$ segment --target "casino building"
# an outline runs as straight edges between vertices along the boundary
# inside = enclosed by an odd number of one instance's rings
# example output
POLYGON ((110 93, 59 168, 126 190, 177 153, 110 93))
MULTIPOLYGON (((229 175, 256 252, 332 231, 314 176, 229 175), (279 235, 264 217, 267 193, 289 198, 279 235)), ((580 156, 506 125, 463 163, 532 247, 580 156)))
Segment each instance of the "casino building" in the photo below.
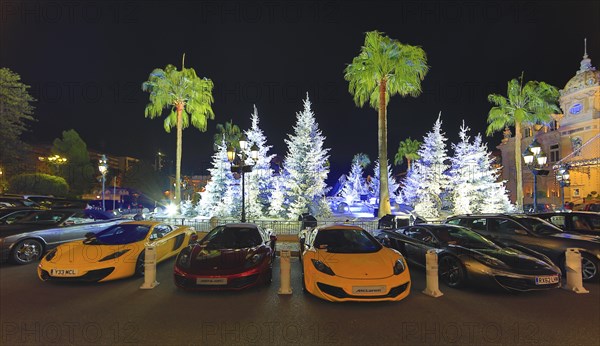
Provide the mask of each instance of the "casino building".
MULTIPOLYGON (((583 204, 600 200, 600 72, 593 67, 586 48, 579 69, 560 92, 559 101, 563 114, 552 114, 553 121, 549 124, 526 126, 523 131, 522 149, 526 149, 535 139, 540 145, 547 158, 547 164, 543 169, 549 171, 537 176, 537 204, 554 204, 560 207, 563 196, 566 203, 583 204), (565 169, 568 174, 568 184, 561 184, 565 169)), ((509 129, 505 129, 503 142, 496 147, 502 152, 502 179, 507 181, 507 188, 510 192, 512 202, 516 201, 516 175, 514 159, 514 139, 509 129)), ((534 177, 531 170, 523 163, 523 181, 524 205, 533 204, 534 177)))

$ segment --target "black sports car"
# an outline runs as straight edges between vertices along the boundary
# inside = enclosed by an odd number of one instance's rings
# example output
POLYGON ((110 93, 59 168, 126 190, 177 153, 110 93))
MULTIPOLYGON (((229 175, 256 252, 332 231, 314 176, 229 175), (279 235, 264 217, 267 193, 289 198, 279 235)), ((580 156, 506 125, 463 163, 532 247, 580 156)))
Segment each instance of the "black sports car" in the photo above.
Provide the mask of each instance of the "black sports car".
POLYGON ((556 288, 560 286, 561 272, 546 256, 524 247, 503 247, 475 232, 463 227, 448 225, 419 224, 394 230, 379 230, 373 232, 376 238, 385 245, 393 248, 404 254, 408 261, 419 266, 424 267, 426 263, 426 254, 428 250, 436 250, 438 257, 440 278, 447 286, 455 288, 463 286, 468 282, 484 285, 488 284, 499 285, 507 290, 524 291, 556 288))

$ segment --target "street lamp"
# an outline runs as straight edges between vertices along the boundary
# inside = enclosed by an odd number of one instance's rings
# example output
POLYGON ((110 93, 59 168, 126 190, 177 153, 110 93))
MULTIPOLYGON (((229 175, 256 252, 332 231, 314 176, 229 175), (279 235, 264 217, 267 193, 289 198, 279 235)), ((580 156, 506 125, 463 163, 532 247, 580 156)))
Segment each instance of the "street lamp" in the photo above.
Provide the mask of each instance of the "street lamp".
POLYGON ((556 176, 556 180, 558 181, 561 189, 561 210, 565 210, 565 205, 564 188, 570 186, 570 175, 569 170, 570 166, 567 164, 563 164, 558 168, 556 176))
POLYGON ((55 174, 58 174, 59 166, 67 163, 68 159, 57 154, 47 157, 38 157, 39 161, 47 162, 55 166, 55 174))
POLYGON ((105 211, 105 186, 106 174, 108 170, 107 159, 105 155, 103 154, 100 159, 99 161, 98 168, 102 176, 102 210, 105 211))
POLYGON ((542 148, 539 142, 535 139, 525 150, 522 155, 526 166, 530 169, 532 173, 534 178, 533 195, 533 213, 537 212, 537 175, 544 176, 548 175, 549 171, 541 168, 545 166, 547 161, 547 157, 542 148))
MULTIPOLYGON (((232 163, 231 172, 237 172, 241 175, 242 183, 242 205, 241 222, 246 222, 245 207, 245 183, 244 174, 247 172, 251 172, 253 165, 247 165, 245 164, 248 157, 246 151, 248 144, 246 137, 244 136, 239 142, 240 150, 239 152, 230 144, 227 149, 227 154, 228 160, 232 163), (235 159, 237 155, 238 160, 235 159), (236 161, 238 164, 236 165, 236 161)), ((250 157, 255 164, 258 159, 259 147, 254 143, 250 149, 250 157)))

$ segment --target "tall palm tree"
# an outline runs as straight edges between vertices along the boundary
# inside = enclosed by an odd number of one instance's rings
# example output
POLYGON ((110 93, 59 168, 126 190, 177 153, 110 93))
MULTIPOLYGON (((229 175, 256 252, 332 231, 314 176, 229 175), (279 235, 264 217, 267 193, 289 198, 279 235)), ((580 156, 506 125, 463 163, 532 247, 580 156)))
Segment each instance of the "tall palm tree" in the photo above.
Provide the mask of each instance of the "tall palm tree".
POLYGON ((181 199, 181 185, 182 130, 191 124, 202 132, 206 131, 208 119, 215 119, 211 104, 214 102, 212 94, 213 83, 210 79, 198 77, 194 69, 184 67, 185 53, 182 59, 182 68, 179 72, 176 67, 170 64, 163 69, 157 68, 152 71, 147 81, 142 84, 142 89, 150 93, 149 102, 145 109, 145 117, 154 118, 161 116, 164 108, 170 108, 170 113, 164 118, 164 128, 166 132, 170 132, 172 128, 176 127, 177 138, 176 157, 175 195, 176 203, 179 204, 181 199))
POLYGON ((521 161, 522 149, 521 151, 522 129, 524 125, 547 123, 551 119, 551 114, 560 112, 557 102, 559 94, 557 88, 544 82, 530 81, 523 85, 523 72, 519 80, 515 78, 508 82, 507 93, 507 97, 496 94, 492 94, 488 95, 488 101, 495 105, 490 109, 487 120, 488 125, 486 132, 488 136, 509 126, 514 126, 515 130, 515 147, 514 154, 516 174, 517 191, 516 202, 518 210, 522 211, 523 201, 522 170, 521 161))
POLYGON ((240 129, 237 125, 233 124, 232 120, 225 122, 225 124, 217 124, 216 127, 217 132, 214 136, 214 149, 217 150, 218 146, 222 143, 223 138, 227 144, 231 144, 234 148, 239 149, 239 141, 242 137, 242 133, 240 129))
POLYGON ((400 142, 399 145, 398 150, 395 156, 394 164, 400 166, 403 162, 406 158, 408 165, 408 170, 410 170, 412 161, 416 160, 420 158, 418 151, 421 145, 421 142, 417 140, 412 140, 409 136, 409 138, 405 140, 400 142))
POLYGON ((390 97, 396 95, 418 97, 421 93, 421 83, 429 69, 425 51, 420 47, 403 44, 396 40, 390 38, 377 31, 366 32, 365 40, 360 52, 346 68, 344 77, 349 83, 349 91, 354 97, 355 103, 361 107, 367 102, 372 107, 378 110, 378 153, 380 165, 379 217, 391 213, 388 188, 387 155, 387 106, 390 97))

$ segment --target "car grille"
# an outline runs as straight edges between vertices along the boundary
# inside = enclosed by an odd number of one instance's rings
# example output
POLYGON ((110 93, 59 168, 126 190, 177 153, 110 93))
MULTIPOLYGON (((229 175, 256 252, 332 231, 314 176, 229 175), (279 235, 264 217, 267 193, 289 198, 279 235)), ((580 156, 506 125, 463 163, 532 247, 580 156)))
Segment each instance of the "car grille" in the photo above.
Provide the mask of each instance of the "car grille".
POLYGON ((113 272, 115 268, 111 266, 110 268, 106 268, 95 270, 88 271, 85 275, 77 277, 51 277, 47 271, 43 270, 41 274, 44 280, 60 281, 67 282, 96 282, 102 280, 113 272))
POLYGON ((404 292, 408 288, 409 283, 408 282, 402 285, 394 287, 388 293, 384 295, 371 295, 367 296, 357 295, 351 295, 346 293, 342 288, 321 283, 317 283, 317 285, 322 292, 340 299, 344 298, 361 299, 373 299, 390 298, 394 298, 398 296, 404 292))
POLYGON ((205 286, 197 285, 195 277, 189 279, 179 275, 174 275, 175 284, 179 287, 186 288, 203 289, 239 289, 251 285, 255 283, 259 277, 259 274, 253 274, 253 275, 231 279, 229 280, 227 285, 209 286, 205 286))
POLYGON ((560 277, 559 279, 559 283, 554 284, 536 285, 533 279, 519 278, 510 277, 502 276, 495 276, 496 281, 502 286, 506 288, 523 291, 529 290, 540 289, 544 289, 556 287, 560 285, 560 277))

